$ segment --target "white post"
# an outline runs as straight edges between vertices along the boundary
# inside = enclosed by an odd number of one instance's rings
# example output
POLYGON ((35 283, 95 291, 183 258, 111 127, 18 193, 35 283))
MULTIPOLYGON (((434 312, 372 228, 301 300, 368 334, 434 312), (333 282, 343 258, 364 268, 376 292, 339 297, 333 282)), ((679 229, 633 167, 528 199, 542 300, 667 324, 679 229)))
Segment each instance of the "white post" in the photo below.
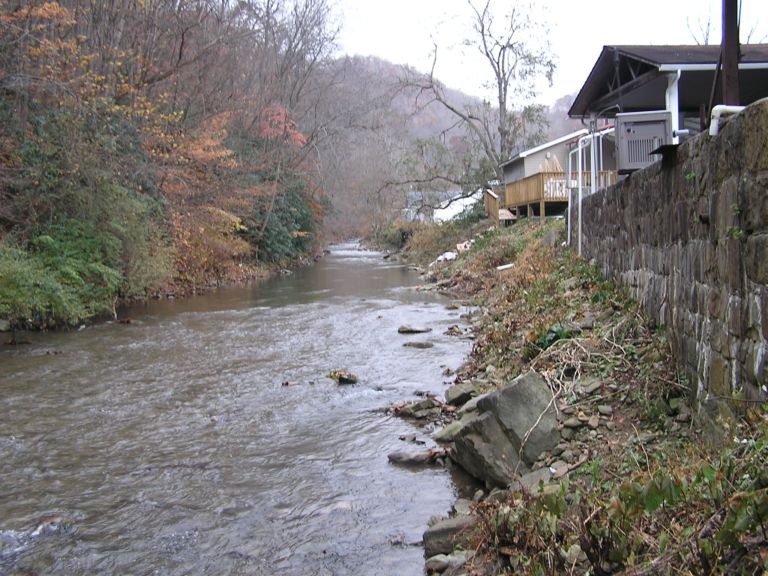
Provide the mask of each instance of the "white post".
POLYGON ((571 171, 573 168, 573 149, 568 154, 568 171, 565 177, 565 189, 568 190, 568 246, 572 245, 571 244, 571 220, 573 220, 573 216, 571 213, 571 171))
POLYGON ((596 140, 597 136, 596 131, 597 120, 595 116, 592 116, 590 123, 590 163, 591 181, 590 194, 595 194, 597 190, 597 153, 596 140))
POLYGON ((580 138, 578 144, 578 255, 582 256, 582 213, 583 165, 582 156, 583 158, 583 145, 582 147, 583 138, 580 138))
POLYGON ((675 73, 667 74, 667 87, 665 97, 666 109, 672 113, 672 144, 679 144, 679 139, 678 135, 679 127, 679 80, 682 72, 678 69, 675 73))

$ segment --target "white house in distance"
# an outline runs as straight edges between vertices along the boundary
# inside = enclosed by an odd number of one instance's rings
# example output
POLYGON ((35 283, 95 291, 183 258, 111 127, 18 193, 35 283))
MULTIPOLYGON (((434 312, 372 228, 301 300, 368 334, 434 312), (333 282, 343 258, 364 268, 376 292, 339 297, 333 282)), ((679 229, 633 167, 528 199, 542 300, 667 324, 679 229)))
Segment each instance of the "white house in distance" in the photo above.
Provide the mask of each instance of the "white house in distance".
POLYGON ((482 200, 482 191, 480 190, 468 195, 459 190, 454 190, 440 193, 415 191, 410 192, 406 195, 407 207, 402 210, 402 216, 408 221, 443 223, 454 219, 466 211, 471 210, 476 203, 482 200))
POLYGON ((461 193, 453 199, 444 202, 433 210, 433 221, 438 223, 447 222, 452 220, 466 211, 470 211, 476 203, 482 200, 482 191, 479 190, 468 196, 461 195, 461 193))

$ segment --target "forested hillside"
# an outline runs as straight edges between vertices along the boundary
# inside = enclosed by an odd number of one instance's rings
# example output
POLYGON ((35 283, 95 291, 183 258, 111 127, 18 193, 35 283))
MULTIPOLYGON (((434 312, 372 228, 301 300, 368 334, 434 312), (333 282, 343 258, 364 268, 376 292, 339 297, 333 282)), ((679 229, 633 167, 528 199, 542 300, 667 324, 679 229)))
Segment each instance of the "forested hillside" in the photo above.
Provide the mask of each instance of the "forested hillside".
MULTIPOLYGON (((57 2, 0 0, 0 316, 20 326, 37 327, 71 324, 96 315, 113 313, 118 299, 189 292, 258 275, 262 270, 312 255, 327 238, 376 233, 398 216, 408 190, 456 188, 478 180, 473 141, 446 108, 403 78, 418 73, 372 57, 339 57, 336 41, 339 19, 325 0, 110 1, 62 0, 57 2)), ((481 105, 477 100, 446 88, 452 100, 465 107, 481 105)))
POLYGON ((310 0, 289 7, 277 2, 80 2, 5 2, 0 17, 0 317, 20 318, 37 325, 77 321, 95 314, 112 311, 118 297, 142 296, 160 291, 185 292, 225 280, 255 275, 258 266, 308 254, 315 243, 327 202, 318 185, 310 152, 315 125, 308 121, 323 89, 317 70, 329 60, 335 36, 324 1, 310 0))

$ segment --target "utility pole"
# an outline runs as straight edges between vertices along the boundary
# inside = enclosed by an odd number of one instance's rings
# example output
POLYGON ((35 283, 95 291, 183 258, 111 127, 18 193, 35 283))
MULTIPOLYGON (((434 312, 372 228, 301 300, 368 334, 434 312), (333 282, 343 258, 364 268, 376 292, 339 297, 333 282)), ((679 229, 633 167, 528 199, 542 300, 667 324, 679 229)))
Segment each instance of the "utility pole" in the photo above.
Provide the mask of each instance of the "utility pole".
POLYGON ((740 105, 738 69, 740 54, 739 27, 738 18, 738 0, 723 0, 723 10, 722 14, 723 30, 721 53, 723 69, 722 82, 723 104, 728 105, 740 105))

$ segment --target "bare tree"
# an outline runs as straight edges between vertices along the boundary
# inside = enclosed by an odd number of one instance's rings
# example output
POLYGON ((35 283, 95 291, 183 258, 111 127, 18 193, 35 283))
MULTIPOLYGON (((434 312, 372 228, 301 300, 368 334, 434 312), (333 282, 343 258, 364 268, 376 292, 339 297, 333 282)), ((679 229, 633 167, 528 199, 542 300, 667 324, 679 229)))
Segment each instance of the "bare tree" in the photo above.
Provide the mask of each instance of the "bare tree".
MULTIPOLYGON (((689 18, 686 19, 686 23, 690 36, 697 45, 707 45, 720 42, 720 38, 716 36, 718 19, 713 21, 711 10, 709 8, 705 17, 698 17, 693 21, 689 18)), ((754 21, 745 35, 742 35, 743 42, 747 44, 754 43, 763 43, 768 36, 760 31, 760 21, 754 21)), ((738 18, 741 20, 741 13, 738 18)))
MULTIPOLYGON (((464 166, 471 166, 476 175, 482 174, 482 164, 493 169, 491 176, 501 180, 500 164, 525 147, 540 142, 546 122, 544 107, 534 102, 537 83, 544 78, 551 84, 555 65, 547 38, 547 27, 534 19, 532 5, 517 3, 500 18, 493 0, 486 0, 481 4, 468 0, 473 23, 473 37, 465 41, 465 45, 473 47, 480 53, 490 73, 488 85, 496 95, 493 103, 486 101, 478 105, 459 105, 451 100, 444 85, 436 78, 437 46, 431 71, 423 76, 407 75, 407 84, 418 89, 418 97, 427 103, 436 102, 448 109, 457 119, 456 129, 464 129, 477 144, 472 150, 480 150, 480 155, 464 166)), ((474 182, 476 187, 488 182, 474 182)))
POLYGON ((702 17, 698 17, 693 23, 690 18, 686 18, 686 25, 692 38, 697 45, 708 45, 713 35, 713 25, 711 11, 707 10, 706 20, 702 17))

